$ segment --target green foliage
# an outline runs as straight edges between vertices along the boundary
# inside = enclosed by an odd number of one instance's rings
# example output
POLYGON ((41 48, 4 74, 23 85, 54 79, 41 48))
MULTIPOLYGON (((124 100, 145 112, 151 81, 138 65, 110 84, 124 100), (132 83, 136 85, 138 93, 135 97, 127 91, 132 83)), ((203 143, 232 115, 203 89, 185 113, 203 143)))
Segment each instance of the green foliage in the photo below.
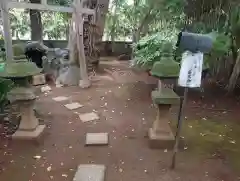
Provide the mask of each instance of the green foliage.
POLYGON ((214 37, 215 41, 213 43, 213 47, 210 53, 204 56, 205 57, 204 62, 204 66, 210 66, 210 68, 214 68, 212 67, 217 63, 219 63, 215 61, 219 61, 222 57, 229 55, 231 46, 231 41, 230 37, 222 33, 218 33, 215 32, 211 33, 211 36, 214 37))
POLYGON ((7 94, 13 87, 13 82, 11 80, 7 79, 0 78, 0 108, 1 112, 2 110, 6 104, 7 102, 7 94))
POLYGON ((44 29, 43 31, 43 35, 48 37, 48 39, 53 40, 51 39, 56 39, 65 38, 66 36, 66 32, 68 28, 67 23, 68 23, 67 15, 68 14, 64 13, 48 12, 46 13, 42 13, 43 25, 44 29))
POLYGON ((27 12, 25 11, 14 10, 10 10, 10 19, 12 32, 13 36, 14 36, 18 39, 20 39, 20 36, 25 36, 30 30, 30 20, 27 12))
POLYGON ((146 36, 143 38, 137 43, 133 45, 134 51, 134 56, 133 65, 140 68, 144 70, 150 70, 155 62, 160 61, 164 58, 169 58, 173 59, 175 48, 175 43, 174 39, 170 39, 169 37, 165 36, 160 33, 158 33, 151 36, 146 36))
MULTIPOLYGON (((4 61, 6 61, 6 54, 5 51, 3 51, 0 49, 0 63, 4 62, 4 61)), ((1 47, 0 47, 1 48, 1 47)), ((1 70, 0 71, 1 71, 1 70)))

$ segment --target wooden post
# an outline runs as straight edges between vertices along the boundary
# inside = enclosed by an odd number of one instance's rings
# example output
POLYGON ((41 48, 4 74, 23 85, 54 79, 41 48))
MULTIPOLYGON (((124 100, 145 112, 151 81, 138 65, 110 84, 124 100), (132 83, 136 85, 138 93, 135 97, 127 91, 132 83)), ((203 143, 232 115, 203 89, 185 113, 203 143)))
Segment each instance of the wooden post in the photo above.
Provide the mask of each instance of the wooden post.
POLYGON ((11 31, 10 24, 9 9, 7 7, 7 0, 4 0, 0 2, 1 6, 1 14, 3 22, 3 28, 4 34, 3 32, 4 37, 4 41, 6 52, 6 59, 7 61, 11 61, 13 60, 13 56, 12 41, 11 31))
POLYGON ((75 24, 77 26, 76 28, 77 38, 76 42, 77 40, 78 57, 80 69, 80 77, 79 86, 82 88, 88 88, 90 85, 91 84, 89 79, 88 76, 87 70, 86 59, 84 50, 83 35, 83 15, 82 11, 83 7, 82 0, 80 3, 80 0, 75 0, 76 16, 77 16, 75 20, 76 21, 75 24))

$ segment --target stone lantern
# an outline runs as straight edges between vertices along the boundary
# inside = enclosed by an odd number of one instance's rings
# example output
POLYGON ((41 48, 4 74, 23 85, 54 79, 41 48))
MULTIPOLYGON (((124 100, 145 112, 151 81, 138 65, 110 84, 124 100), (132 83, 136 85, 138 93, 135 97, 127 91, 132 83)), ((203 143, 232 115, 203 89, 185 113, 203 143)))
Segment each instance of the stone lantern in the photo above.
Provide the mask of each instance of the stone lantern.
POLYGON ((157 62, 153 65, 151 72, 150 70, 151 75, 160 79, 158 85, 158 89, 152 92, 151 96, 153 101, 157 108, 157 115, 156 119, 153 124, 153 126, 149 131, 149 144, 150 148, 162 148, 164 149, 169 148, 173 148, 174 142, 175 139, 169 124, 170 120, 170 109, 172 105, 180 104, 180 97, 173 91, 173 87, 176 85, 176 81, 178 77, 180 69, 180 65, 171 58, 166 57, 161 59, 161 61, 157 62))
POLYGON ((7 96, 10 102, 15 104, 19 107, 21 119, 20 124, 18 129, 12 136, 13 139, 34 139, 38 137, 45 129, 45 125, 39 125, 39 120, 35 117, 35 113, 33 109, 36 97, 35 92, 33 88, 30 83, 33 76, 40 73, 41 69, 38 68, 35 63, 24 60, 16 61, 9 62, 5 65, 4 70, 0 73, 0 77, 11 79, 14 83, 14 88, 9 92, 7 96))

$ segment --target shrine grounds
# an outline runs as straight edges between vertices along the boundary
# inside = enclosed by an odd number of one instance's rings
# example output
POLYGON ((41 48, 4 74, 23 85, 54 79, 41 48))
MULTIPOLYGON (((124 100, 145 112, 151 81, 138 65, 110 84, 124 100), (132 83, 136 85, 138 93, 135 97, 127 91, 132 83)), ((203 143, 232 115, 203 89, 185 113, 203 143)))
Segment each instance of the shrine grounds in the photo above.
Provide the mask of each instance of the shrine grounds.
MULTIPOLYGON (((156 116, 156 110, 151 100, 150 93, 156 86, 157 80, 144 73, 135 72, 130 69, 127 62, 109 61, 101 61, 100 70, 93 79, 93 84, 91 88, 84 90, 77 87, 63 87, 57 88, 51 84, 52 91, 40 94, 37 103, 38 117, 47 125, 47 129, 42 138, 36 142, 16 141, 11 140, 6 134, 11 128, 7 125, 1 125, 0 154, 0 181, 72 181, 78 165, 88 163, 103 164, 107 167, 105 181, 236 181, 240 180, 240 138, 239 134, 240 128, 240 105, 238 96, 226 97, 220 90, 211 85, 206 88, 204 94, 197 91, 190 91, 185 113, 182 134, 184 145, 177 155, 176 170, 170 170, 172 150, 153 150, 148 147, 148 141, 147 132, 156 116), (78 102, 85 106, 75 111, 79 113, 84 112, 95 112, 100 116, 99 120, 82 123, 76 112, 65 109, 63 102, 56 102, 51 99, 58 96, 69 96, 73 102, 78 102), (107 132, 109 136, 109 144, 105 146, 85 146, 85 134, 91 132, 107 132)), ((175 130, 178 107, 173 107, 171 125, 175 130)))

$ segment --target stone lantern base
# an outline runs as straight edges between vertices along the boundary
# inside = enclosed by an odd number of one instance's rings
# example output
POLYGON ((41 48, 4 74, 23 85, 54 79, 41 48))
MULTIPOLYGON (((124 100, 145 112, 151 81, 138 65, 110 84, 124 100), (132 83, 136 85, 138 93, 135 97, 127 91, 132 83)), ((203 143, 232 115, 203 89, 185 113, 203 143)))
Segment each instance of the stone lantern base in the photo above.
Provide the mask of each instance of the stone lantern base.
POLYGON ((21 117, 20 124, 18 129, 12 136, 13 139, 17 139, 28 140, 37 139, 43 132, 46 126, 44 125, 39 125, 39 120, 36 118, 34 110, 35 97, 33 90, 30 88, 21 87, 17 87, 12 90, 8 95, 8 97, 11 102, 15 102, 18 106, 20 110, 20 115, 21 117))
POLYGON ((158 110, 157 117, 153 124, 153 127, 149 129, 149 147, 155 149, 168 149, 173 148, 175 140, 174 134, 173 134, 169 124, 169 112, 172 105, 180 103, 179 102, 179 97, 174 93, 172 89, 164 88, 162 88, 161 91, 153 91, 152 93, 152 97, 153 101, 157 106, 158 110))

